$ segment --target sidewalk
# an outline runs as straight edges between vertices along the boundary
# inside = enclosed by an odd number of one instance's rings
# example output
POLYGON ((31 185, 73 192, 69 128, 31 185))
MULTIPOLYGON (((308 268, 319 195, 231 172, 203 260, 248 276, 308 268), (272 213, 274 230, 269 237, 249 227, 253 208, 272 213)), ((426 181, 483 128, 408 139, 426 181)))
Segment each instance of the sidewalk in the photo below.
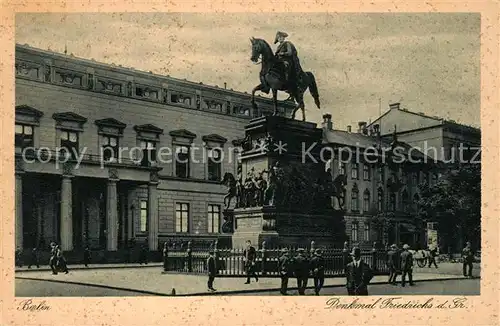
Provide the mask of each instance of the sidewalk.
MULTIPOLYGON (((74 269, 68 274, 53 275, 47 271, 31 271, 27 272, 21 271, 16 274, 16 279, 20 280, 25 279, 46 281, 49 287, 51 282, 74 284, 111 289, 132 291, 152 295, 159 295, 166 296, 171 295, 175 288, 175 295, 185 296, 190 295, 211 295, 207 290, 207 276, 201 275, 190 275, 169 273, 161 274, 161 267, 151 265, 156 268, 124 268, 114 269, 110 268, 82 270, 74 269)), ((246 278, 215 278, 214 287, 218 290, 215 294, 259 293, 260 292, 279 291, 281 279, 277 278, 260 278, 258 283, 253 278, 251 284, 244 284, 246 278)), ((414 273, 414 279, 417 283, 423 281, 437 281, 449 279, 463 279, 453 275, 433 273, 414 273)), ((325 279, 325 287, 345 287, 345 281, 344 277, 325 279)), ((370 284, 387 284, 387 276, 375 276, 370 284)), ((289 279, 289 290, 296 288, 296 279, 289 279)), ((308 280, 309 289, 312 285, 312 279, 308 280)))
MULTIPOLYGON (((159 262, 151 262, 146 265, 137 263, 120 263, 112 264, 114 263, 106 264, 91 264, 86 267, 83 264, 67 265, 70 270, 85 270, 98 269, 102 269, 133 268, 158 267, 163 267, 163 263, 159 262)), ((40 265, 40 269, 35 266, 31 266, 30 270, 26 264, 22 267, 15 266, 15 273, 22 272, 50 271, 51 270, 50 266, 46 265, 40 265)))

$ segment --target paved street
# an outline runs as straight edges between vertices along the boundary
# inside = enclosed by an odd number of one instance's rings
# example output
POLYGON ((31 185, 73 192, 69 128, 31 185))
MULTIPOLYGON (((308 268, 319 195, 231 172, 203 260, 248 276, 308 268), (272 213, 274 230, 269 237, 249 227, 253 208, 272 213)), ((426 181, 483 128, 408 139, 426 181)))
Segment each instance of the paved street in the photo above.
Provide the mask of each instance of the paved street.
MULTIPOLYGON (((186 295, 207 294, 206 289, 207 276, 202 275, 162 274, 160 267, 135 267, 133 268, 109 268, 80 270, 76 269, 67 274, 52 275, 49 271, 36 270, 16 272, 16 296, 100 296, 171 295, 174 288, 176 295, 186 295)), ((215 287, 223 294, 242 294, 249 291, 255 294, 265 294, 270 291, 274 292, 280 287, 280 280, 276 278, 261 278, 258 283, 252 281, 250 285, 244 284, 244 278, 216 278, 215 287)), ((461 266, 449 266, 450 274, 438 274, 435 269, 426 269, 422 272, 415 271, 415 281, 426 279, 439 280, 460 277, 457 272, 461 266)), ((447 291, 454 291, 458 294, 479 293, 479 286, 462 288, 457 286, 460 282, 452 283, 446 287, 447 291)), ((421 288, 422 282, 412 291, 423 291, 423 294, 441 293, 444 286, 440 287, 441 281, 434 281, 432 285, 421 288)), ((345 280, 341 278, 330 278, 325 281, 326 286, 343 286, 345 280)), ((399 288, 382 285, 382 294, 398 293, 399 288)), ((376 276, 371 282, 375 283, 386 282, 387 276, 376 276)), ((295 286, 293 279, 289 285, 295 286)), ((445 270, 444 265, 438 271, 445 270)), ((336 288, 332 293, 340 289, 336 288)))
MULTIPOLYGON (((480 279, 462 279, 460 280, 428 281, 417 282, 413 287, 408 286, 404 287, 385 284, 377 284, 369 286, 369 294, 372 295, 453 295, 457 296, 466 295, 480 295, 480 279)), ((322 296, 330 296, 347 295, 345 287, 329 287, 324 289, 320 292, 322 296)), ((262 292, 257 295, 270 295, 275 296, 280 295, 278 291, 271 291, 269 292, 262 292)), ((297 290, 289 291, 289 295, 298 295, 297 290)), ((314 293, 312 289, 306 291, 306 295, 313 295, 314 293)), ((256 295, 251 293, 242 293, 239 295, 256 295)), ((295 286, 295 281, 290 284, 295 286)), ((309 280, 308 285, 313 284, 309 280)))

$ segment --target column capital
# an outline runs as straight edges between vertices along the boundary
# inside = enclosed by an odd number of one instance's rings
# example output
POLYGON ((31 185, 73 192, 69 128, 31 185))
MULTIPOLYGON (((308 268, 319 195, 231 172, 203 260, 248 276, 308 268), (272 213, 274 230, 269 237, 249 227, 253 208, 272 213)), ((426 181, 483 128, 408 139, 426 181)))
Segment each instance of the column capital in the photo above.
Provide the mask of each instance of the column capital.
POLYGON ((62 174, 62 179, 65 180, 70 180, 75 176, 68 174, 62 174))
POLYGON ((148 186, 153 187, 157 187, 159 184, 159 182, 151 181, 148 183, 148 186))
POLYGON ((113 178, 110 178, 106 180, 108 181, 106 182, 111 183, 116 183, 121 180, 113 178))

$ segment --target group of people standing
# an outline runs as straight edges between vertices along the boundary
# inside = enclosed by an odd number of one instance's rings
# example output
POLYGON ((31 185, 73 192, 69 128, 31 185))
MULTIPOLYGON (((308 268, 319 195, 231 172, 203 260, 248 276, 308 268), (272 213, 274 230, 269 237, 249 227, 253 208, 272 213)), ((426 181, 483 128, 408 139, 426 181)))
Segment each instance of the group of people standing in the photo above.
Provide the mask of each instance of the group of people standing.
POLYGON ((413 278, 413 270, 414 262, 412 253, 409 251, 409 247, 407 244, 403 245, 403 251, 398 250, 397 246, 393 244, 387 254, 387 265, 389 269, 389 278, 388 282, 392 285, 397 285, 397 277, 400 272, 401 274, 401 286, 405 287, 406 283, 406 279, 408 276, 409 285, 412 286, 414 285, 413 278))
POLYGON ((69 272, 66 260, 63 254, 62 250, 59 245, 52 241, 50 245, 51 249, 50 255, 49 265, 52 271, 52 274, 57 275, 59 271, 68 274, 69 272))

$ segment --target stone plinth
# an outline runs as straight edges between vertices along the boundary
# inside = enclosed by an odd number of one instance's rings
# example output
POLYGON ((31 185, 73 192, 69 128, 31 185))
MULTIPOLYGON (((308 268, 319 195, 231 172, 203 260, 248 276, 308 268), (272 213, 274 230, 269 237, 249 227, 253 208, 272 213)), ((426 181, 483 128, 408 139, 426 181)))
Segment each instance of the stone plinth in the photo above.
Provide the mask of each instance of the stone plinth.
POLYGON ((260 175, 267 183, 266 191, 256 195, 249 191, 239 208, 234 209, 235 230, 233 236, 233 247, 243 246, 247 239, 258 245, 264 241, 271 245, 305 245, 313 241, 320 245, 341 245, 345 240, 345 231, 343 213, 332 207, 333 184, 331 175, 325 171, 325 164, 329 157, 320 157, 322 146, 322 131, 313 123, 297 121, 281 117, 270 116, 252 120, 245 128, 246 137, 243 146, 244 150, 241 157, 243 186, 260 183, 260 175))

